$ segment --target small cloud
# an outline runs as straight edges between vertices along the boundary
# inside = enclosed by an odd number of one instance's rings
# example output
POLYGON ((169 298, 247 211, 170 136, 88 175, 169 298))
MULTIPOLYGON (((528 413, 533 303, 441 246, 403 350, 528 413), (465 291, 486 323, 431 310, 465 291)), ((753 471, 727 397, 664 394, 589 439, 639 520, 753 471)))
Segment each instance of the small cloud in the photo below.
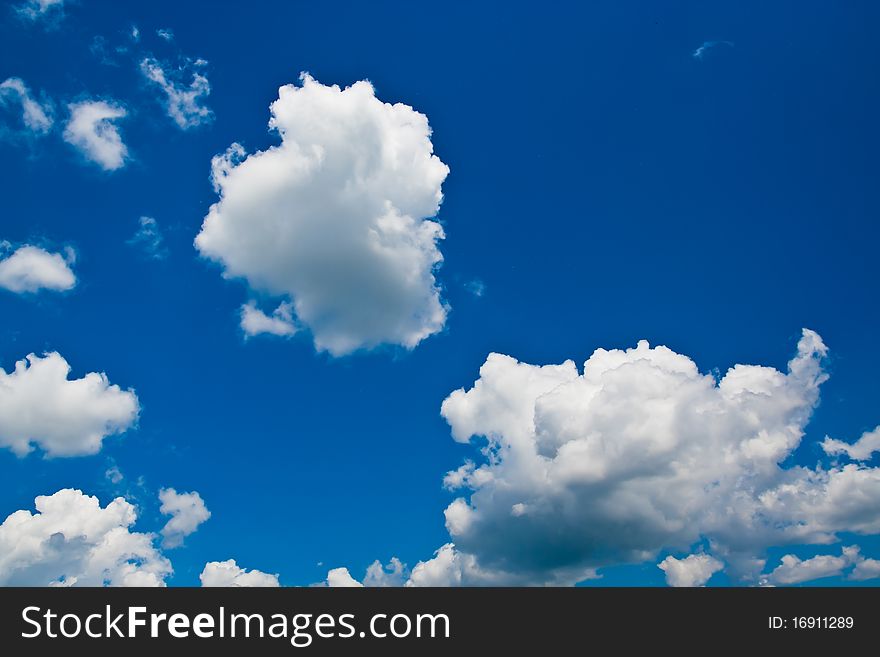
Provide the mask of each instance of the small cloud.
POLYGON ((871 459, 874 453, 880 452, 880 425, 873 430, 864 432, 860 438, 854 443, 850 444, 839 440, 833 439, 827 436, 821 444, 823 451, 829 455, 836 455, 845 454, 849 459, 859 461, 867 461, 871 459))
POLYGON ((727 47, 734 48, 734 41, 718 40, 716 41, 706 41, 693 52, 692 55, 695 59, 703 60, 709 50, 719 47, 727 47))
POLYGON ((174 77, 179 78, 186 75, 186 66, 180 68, 175 71, 171 69, 166 70, 155 58, 144 58, 140 64, 140 69, 143 75, 152 83, 160 88, 165 94, 165 105, 167 113, 182 130, 200 125, 209 121, 214 117, 212 111, 201 103, 203 97, 207 97, 210 93, 210 84, 207 78, 200 73, 192 72, 192 81, 187 85, 174 77))
POLYGON ((279 587, 279 574, 270 574, 255 569, 249 570, 239 567, 234 559, 221 562, 208 562, 200 575, 201 587, 279 587))
POLYGON ((156 30, 157 36, 167 41, 172 41, 174 38, 174 34, 172 30, 168 28, 161 28, 156 30))
POLYGON ((256 307, 256 301, 252 301, 241 307, 241 326, 247 338, 264 333, 284 337, 289 337, 295 334, 298 329, 293 318, 293 307, 291 302, 282 302, 273 312, 271 316, 256 307))
POLYGON ((159 498, 161 503, 160 513, 172 516, 160 532, 163 537, 163 546, 167 548, 175 548, 181 546, 185 538, 196 531, 199 526, 212 516, 198 492, 179 493, 173 488, 164 488, 159 491, 159 498))
POLYGON ((125 108, 118 104, 97 100, 88 100, 75 103, 69 105, 70 115, 63 136, 66 141, 78 149, 85 158, 97 164, 106 171, 117 170, 123 166, 127 158, 127 149, 114 122, 128 114, 125 108))
POLYGON ((140 33, 139 29, 136 25, 132 25, 130 31, 130 38, 136 43, 140 41, 140 33))
POLYGON ((58 17, 63 10, 64 0, 27 0, 23 3, 15 8, 19 15, 33 21, 47 17, 58 17))
POLYGON ((667 584, 672 587, 704 587, 713 574, 723 569, 725 565, 720 561, 706 554, 693 554, 681 559, 677 559, 670 555, 656 566, 664 571, 667 584))
POLYGON ((138 247, 150 258, 158 260, 162 260, 168 257, 168 251, 164 244, 164 240, 157 221, 153 218, 148 216, 141 216, 138 221, 138 229, 132 238, 126 241, 130 245, 138 247))
POLYGON ((476 278, 471 280, 464 284, 465 289, 469 292, 474 296, 479 298, 484 296, 486 289, 485 283, 481 280, 476 278))
POLYGON ((105 472, 105 478, 114 484, 120 483, 124 478, 124 477, 117 465, 114 464, 108 468, 105 472))
POLYGON ((64 254, 49 252, 37 246, 26 244, 20 247, 8 256, 6 254, 12 246, 7 242, 1 242, 0 247, 0 287, 18 294, 35 293, 45 290, 56 291, 68 291, 76 285, 76 277, 70 266, 75 262, 75 252, 69 247, 65 249, 64 254))
POLYGON ((132 390, 124 390, 110 381, 104 372, 90 372, 77 379, 70 378, 71 367, 67 360, 55 351, 40 357, 32 353, 17 362, 8 373, 0 366, 0 447, 8 448, 17 456, 24 457, 36 447, 40 447, 48 458, 82 456, 96 454, 102 449, 103 441, 111 436, 123 433, 136 424, 140 408, 137 396, 132 390))
POLYGON ((52 106, 47 102, 40 104, 33 96, 30 90, 21 78, 11 77, 0 83, 0 107, 5 107, 11 104, 18 104, 21 109, 21 121, 27 132, 37 135, 45 135, 50 131, 54 122, 52 116, 52 106))
POLYGON ((830 577, 841 576, 843 571, 850 566, 864 561, 858 546, 842 547, 841 556, 827 555, 819 555, 803 560, 792 554, 782 555, 780 565, 771 572, 766 578, 766 583, 777 585, 790 585, 830 577))

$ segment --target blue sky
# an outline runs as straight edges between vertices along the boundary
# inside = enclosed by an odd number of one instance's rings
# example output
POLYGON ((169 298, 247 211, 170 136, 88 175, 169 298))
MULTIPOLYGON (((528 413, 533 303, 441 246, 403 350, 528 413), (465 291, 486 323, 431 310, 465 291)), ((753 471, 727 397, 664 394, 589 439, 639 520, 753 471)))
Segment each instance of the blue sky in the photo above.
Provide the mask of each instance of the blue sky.
MULTIPOLYGON (((821 400, 786 466, 830 463, 819 444, 827 434, 850 443, 878 424, 880 354, 873 347, 878 319, 877 197, 880 93, 873 65, 880 56, 874 33, 880 11, 873 3, 571 3, 557 6, 510 3, 459 4, 254 2, 137 4, 79 0, 31 21, 5 5, 0 20, 0 79, 16 77, 54 104, 57 129, 46 137, 6 133, 0 143, 1 241, 76 251, 73 290, 20 295, 0 289, 0 364, 7 372, 28 353, 60 352, 78 377, 94 370, 138 394, 138 426, 105 441, 98 455, 46 459, 39 449, 24 457, 0 448, 0 516, 32 507, 35 496, 75 487, 106 502, 121 494, 138 507, 140 531, 159 531, 168 518, 159 512, 158 488, 198 491, 213 516, 167 555, 173 564, 172 585, 197 585, 205 562, 234 558, 240 565, 280 575, 282 585, 322 582, 329 568, 346 565, 358 580, 372 560, 396 557, 413 566, 450 540, 442 512, 457 495, 443 489, 442 475, 479 454, 480 443, 455 443, 439 405, 456 388, 470 388, 490 351, 535 364, 583 362, 599 347, 625 349, 645 339, 691 357, 703 372, 724 372, 738 362, 785 369, 804 327, 817 331, 829 348, 821 400), (305 330, 292 338, 242 335, 238 308, 254 296, 242 279, 223 279, 221 265, 201 256, 192 244, 212 203, 211 159, 237 141, 250 153, 280 143, 267 129, 269 105, 304 70, 325 85, 371 81, 380 100, 408 104, 429 119, 434 152, 449 168, 438 218, 446 234, 436 281, 450 309, 443 328, 410 350, 389 344, 339 357, 317 352, 305 330), (118 171, 103 171, 60 137, 69 102, 112 98, 129 112, 117 123, 130 157, 118 171), (137 69, 146 56, 171 67, 204 58, 212 119, 183 131, 168 117, 160 93, 137 69), (143 215, 156 219, 167 254, 156 259, 131 240, 143 215), (115 463, 125 478, 114 484, 104 474, 115 463), (724 42, 692 55, 705 42, 724 42), (108 61, 95 51, 100 36, 108 61)), ((660 556, 643 563, 602 568, 600 584, 664 584, 660 556)), ((785 555, 839 554, 838 543, 828 546, 769 546, 768 571, 785 555)), ((857 543, 867 557, 880 555, 878 538, 842 532, 842 545, 857 543)), ((1 119, 16 128, 16 106, 8 104, 1 119)), ((837 576, 818 583, 851 583, 837 576)))

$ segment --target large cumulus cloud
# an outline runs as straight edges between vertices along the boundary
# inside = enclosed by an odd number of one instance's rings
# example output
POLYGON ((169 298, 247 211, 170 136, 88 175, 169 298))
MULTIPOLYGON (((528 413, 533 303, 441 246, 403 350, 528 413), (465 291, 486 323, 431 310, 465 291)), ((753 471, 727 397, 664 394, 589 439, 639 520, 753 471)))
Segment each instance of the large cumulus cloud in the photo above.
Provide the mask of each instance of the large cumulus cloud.
POLYGON ((270 127, 281 137, 281 144, 248 155, 238 143, 212 161, 212 175, 220 199, 212 206, 194 243, 201 254, 221 264, 227 277, 243 277, 255 291, 291 301, 297 323, 311 331, 316 348, 337 356, 386 343, 410 348, 443 328, 447 312, 434 273, 443 258, 436 243, 445 236, 441 225, 433 220, 442 199, 441 186, 450 169, 434 154, 428 118, 407 105, 380 102, 370 82, 360 81, 347 88, 326 86, 303 74, 301 86, 283 85, 271 107, 270 127))
POLYGON ((785 464, 799 446, 827 375, 823 367, 827 349, 818 334, 805 329, 785 373, 769 367, 737 364, 720 377, 702 373, 689 357, 643 342, 628 350, 597 349, 580 370, 571 360, 557 365, 530 365, 501 354, 490 354, 471 389, 457 389, 444 400, 441 411, 457 442, 479 441, 482 457, 446 474, 445 487, 462 493, 445 510, 446 526, 453 540, 412 569, 407 585, 571 584, 600 575, 603 567, 626 563, 658 562, 671 585, 701 585, 722 567, 733 582, 756 584, 802 582, 819 572, 841 573, 852 566, 851 579, 866 579, 880 574, 876 560, 856 556, 858 548, 844 548, 841 558, 820 557, 801 561, 789 554, 777 568, 765 558, 769 547, 837 544, 848 534, 880 534, 880 469, 865 463, 876 450, 873 432, 853 444, 825 440, 824 450, 842 458, 811 468, 785 464))
POLYGON ((818 334, 805 329, 786 373, 765 366, 735 365, 719 380, 700 372, 692 360, 665 347, 651 348, 646 341, 627 351, 597 349, 580 372, 573 362, 540 367, 497 354, 490 355, 472 389, 454 391, 441 406, 456 441, 468 441, 477 435, 486 438, 483 464, 469 463, 446 477, 447 486, 469 490, 446 508, 446 523, 457 550, 474 558, 481 568, 531 574, 540 581, 568 572, 572 581, 600 566, 653 559, 663 550, 684 551, 706 540, 734 577, 755 578, 767 546, 790 544, 829 544, 837 541, 838 532, 880 534, 880 469, 849 463, 824 469, 780 466, 798 446, 827 375, 822 365, 827 349, 818 334))
POLYGON ((171 564, 154 546, 154 535, 145 533, 133 532, 129 529, 137 519, 136 509, 122 498, 115 498, 103 508, 97 498, 72 489, 63 489, 52 495, 37 497, 35 501, 36 513, 21 509, 8 516, 0 526, 0 586, 162 586, 172 571, 171 564))

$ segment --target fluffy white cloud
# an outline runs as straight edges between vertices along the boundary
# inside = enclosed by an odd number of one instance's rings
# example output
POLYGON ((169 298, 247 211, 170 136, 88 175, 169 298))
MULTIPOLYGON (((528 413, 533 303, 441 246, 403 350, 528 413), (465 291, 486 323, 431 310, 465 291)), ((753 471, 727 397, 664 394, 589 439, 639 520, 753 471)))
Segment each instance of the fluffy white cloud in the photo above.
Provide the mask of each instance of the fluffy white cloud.
POLYGON ((384 565, 378 560, 375 561, 367 568, 365 577, 362 584, 367 587, 395 587, 404 585, 407 579, 407 569, 406 564, 402 563, 397 557, 392 557, 389 563, 384 565))
POLYGON ((0 447, 7 447, 20 456, 27 454, 35 445, 44 450, 47 456, 77 456, 97 453, 101 449, 103 438, 126 431, 135 423, 139 410, 138 398, 132 390, 123 390, 117 385, 111 385, 105 373, 92 372, 79 379, 69 379, 70 366, 60 354, 52 352, 42 357, 31 354, 16 363, 14 370, 9 373, 0 368, 0 447))
POLYGON ((781 564, 772 571, 767 579, 767 583, 778 585, 789 585, 834 576, 840 576, 845 569, 860 560, 858 546, 843 547, 841 556, 825 555, 819 555, 803 560, 792 554, 784 555, 781 559, 781 564))
POLYGON ((301 86, 285 85, 272 105, 270 127, 279 134, 282 144, 248 155, 238 143, 212 161, 213 180, 221 199, 212 206, 194 243, 203 256, 223 264, 225 277, 244 277, 252 288, 292 301, 297 323, 311 330, 316 348, 337 356, 385 343, 411 348, 443 328, 447 312, 433 273, 443 258, 436 244, 444 235, 440 224, 429 219, 439 211, 442 184, 450 169, 434 155, 427 117, 406 105, 381 103, 369 82, 363 80, 345 89, 323 85, 304 74, 301 86))
POLYGON ((63 489, 50 496, 40 496, 35 499, 36 514, 22 509, 9 515, 0 526, 0 586, 161 586, 172 571, 170 562, 155 549, 152 534, 132 532, 130 528, 136 520, 135 507, 118 497, 102 508, 98 499, 84 494, 80 490, 63 489))
POLYGON ((362 587, 363 584, 354 579, 350 574, 347 568, 342 567, 329 570, 325 584, 329 587, 362 587))
POLYGON ((880 560, 872 559, 863 559, 857 563, 850 575, 848 579, 859 581, 880 578, 880 560))
POLYGON ((713 574, 723 569, 724 564, 718 560, 706 554, 692 554, 683 559, 679 559, 669 556, 658 564, 658 568, 664 571, 667 584, 673 587, 703 587, 713 574))
POLYGON ((368 567, 363 581, 358 581, 352 576, 347 568, 336 568, 329 571, 324 585, 331 587, 396 587, 403 586, 407 581, 408 570, 406 564, 402 563, 397 557, 392 557, 389 563, 384 566, 378 559, 368 567))
POLYGON ((849 444, 842 441, 826 437, 822 444, 822 448, 827 454, 832 455, 845 454, 849 459, 860 461, 866 461, 870 460, 874 452, 880 452, 880 425, 872 431, 862 433, 862 435, 855 443, 849 444))
MULTIPOLYGON (((191 82, 187 85, 172 78, 172 71, 166 72, 158 61, 152 58, 144 58, 140 64, 140 69, 143 75, 151 82, 160 88, 165 94, 165 104, 167 113, 182 130, 197 126, 211 120, 213 115, 210 109, 201 104, 203 98, 210 94, 210 85, 208 79, 203 75, 197 72, 193 72, 191 82)), ((185 70, 181 69, 176 74, 183 74, 185 70)))
POLYGON ((66 125, 63 136, 66 141, 81 151, 84 156, 108 171, 119 169, 124 165, 127 157, 127 149, 114 122, 126 116, 127 112, 122 106, 104 101, 90 100, 69 104, 70 117, 66 125))
POLYGON ((138 228, 133 237, 128 240, 129 244, 141 248, 146 255, 150 258, 158 260, 164 259, 168 256, 168 252, 164 245, 163 237, 157 221, 153 217, 145 216, 141 216, 138 221, 138 228))
POLYGON ((283 302, 274 310, 271 317, 255 306, 257 302, 251 301, 241 307, 241 326, 246 336, 250 337, 264 333, 279 336, 288 337, 293 335, 298 331, 293 317, 293 308, 291 303, 283 302))
POLYGON ((779 466, 798 447, 826 376, 821 365, 827 349, 818 335, 806 329, 786 373, 762 366, 735 365, 719 380, 700 372, 692 360, 665 347, 651 348, 646 341, 627 351, 597 349, 580 372, 573 362, 544 366, 529 365, 500 354, 490 354, 473 389, 454 391, 441 406, 455 439, 464 443, 479 435, 485 438, 484 463, 468 463, 446 476, 446 486, 469 489, 469 496, 457 498, 446 510, 446 524, 456 546, 443 546, 434 559, 414 567, 410 581, 463 583, 475 574, 493 573, 503 581, 573 583, 606 565, 647 561, 663 550, 687 550, 705 539, 733 577, 757 581, 764 564, 762 557, 768 547, 789 544, 830 544, 838 541, 838 533, 880 534, 880 469, 853 464, 816 469, 779 466))
POLYGON ((163 39, 167 41, 171 41, 174 39, 174 35, 173 31, 169 28, 161 28, 156 30, 156 35, 163 39))
POLYGON ((233 559, 221 562, 210 562, 205 565, 200 577, 202 587, 280 587, 278 575, 265 573, 258 570, 249 570, 239 567, 233 559))
POLYGON ((198 492, 179 493, 173 488, 166 488, 159 491, 159 498, 161 502, 160 512, 171 517, 161 531, 163 538, 163 547, 170 548, 178 547, 183 544, 185 537, 195 532, 199 526, 210 518, 211 514, 198 492))
POLYGON ((51 130, 53 123, 51 108, 48 104, 41 104, 34 99, 28 87, 20 78, 11 77, 0 83, 0 106, 5 106, 13 102, 18 104, 21 109, 21 119, 24 126, 29 132, 41 135, 47 134, 51 130))
POLYGON ((76 283, 76 277, 70 266, 75 258, 75 254, 71 249, 62 254, 49 252, 33 245, 23 245, 7 256, 2 256, 5 250, 6 243, 0 243, 0 287, 16 293, 35 293, 41 290, 64 291, 72 289, 76 283))

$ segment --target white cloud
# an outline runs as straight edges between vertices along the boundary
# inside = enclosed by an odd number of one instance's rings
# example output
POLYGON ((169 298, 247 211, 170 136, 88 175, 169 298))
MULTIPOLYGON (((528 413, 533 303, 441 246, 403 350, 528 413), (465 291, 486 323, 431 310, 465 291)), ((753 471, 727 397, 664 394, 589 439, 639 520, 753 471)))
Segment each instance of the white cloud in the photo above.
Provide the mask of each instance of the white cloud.
POLYGON ((27 0, 16 8, 20 15, 33 20, 40 18, 47 15, 51 12, 60 11, 64 5, 64 0, 27 0))
POLYGON ((105 478, 115 485, 119 483, 125 478, 121 471, 117 465, 113 464, 105 471, 105 478))
POLYGON ((172 548, 181 546, 185 538, 195 532, 199 526, 210 518, 211 514, 198 492, 179 493, 173 488, 167 488, 159 490, 159 498, 161 502, 160 512, 171 517, 161 531, 163 538, 163 547, 172 548))
POLYGON ((439 548, 431 559, 417 563, 404 586, 413 587, 537 586, 564 586, 573 582, 600 578, 593 568, 560 569, 553 573, 538 576, 533 572, 519 572, 482 567, 474 555, 461 551, 452 543, 447 543, 439 548))
POLYGON ((673 587, 703 587, 713 574, 723 569, 724 564, 718 560, 706 554, 692 554, 683 559, 679 559, 669 556, 659 563, 658 567, 664 571, 667 584, 673 587))
POLYGON ((161 28, 156 30, 156 35, 166 41, 171 41, 174 39, 174 35, 173 31, 169 28, 161 28))
POLYGON ((21 119, 24 126, 29 132, 39 135, 46 135, 51 129, 53 124, 52 109, 48 103, 42 104, 35 100, 26 84, 19 78, 11 77, 0 83, 0 106, 5 106, 13 102, 18 104, 21 109, 21 119))
POLYGON ((146 255, 150 258, 158 260, 164 259, 168 256, 168 252, 164 245, 163 237, 157 221, 153 217, 145 216, 141 216, 138 221, 138 228, 133 237, 128 240, 129 244, 141 248, 146 255))
POLYGON ((267 315, 261 310, 256 307, 256 302, 251 301, 241 307, 241 327, 247 337, 265 333, 278 336, 288 337, 293 335, 298 331, 293 317, 293 308, 291 302, 282 302, 273 312, 271 316, 267 315))
POLYGON ((829 544, 838 541, 838 533, 880 534, 880 469, 851 464, 815 469, 779 466, 798 446, 827 376, 821 365, 827 349, 818 335, 806 329, 786 373, 764 366, 735 365, 719 381, 700 373, 693 361, 664 347, 651 348, 645 341, 628 351, 596 349, 580 373, 572 361, 539 368, 500 354, 490 354, 473 389, 454 391, 444 402, 441 410, 458 442, 468 442, 475 436, 485 437, 483 464, 468 463, 446 476, 446 486, 469 489, 469 495, 454 500, 446 510, 446 525, 456 545, 442 547, 437 557, 414 568, 411 580, 464 582, 468 573, 494 573, 500 580, 572 583, 606 565, 645 562, 664 550, 686 550, 706 539, 734 578, 758 579, 767 547, 788 544, 829 544))
POLYGON ((861 437, 853 444, 849 444, 842 441, 826 437, 822 444, 823 450, 830 455, 846 454, 850 459, 858 461, 866 461, 870 460, 874 452, 880 452, 880 425, 872 431, 863 433, 861 437))
POLYGON ((705 58, 709 50, 720 47, 727 47, 732 48, 735 44, 731 41, 719 40, 721 41, 706 41, 693 52, 692 55, 695 59, 702 60, 705 58))
POLYGON ((474 279, 465 283, 465 288, 474 296, 478 298, 483 297, 485 293, 486 289, 486 285, 482 280, 478 279, 474 279))
POLYGON ((347 568, 339 568, 331 569, 328 573, 326 581, 326 585, 329 587, 363 587, 363 584, 354 579, 350 574, 347 568))
POLYGON ((366 587, 394 587, 403 586, 407 579, 407 566, 396 557, 392 557, 389 563, 383 566, 379 560, 376 560, 367 568, 365 577, 362 583, 366 587))
POLYGON ((32 245, 24 245, 15 250, 10 256, 2 257, 6 243, 0 243, 0 287, 16 293, 35 293, 42 290, 63 291, 72 289, 76 284, 76 277, 70 266, 75 258, 74 251, 68 250, 65 254, 53 253, 32 245))
MULTIPOLYGON (((162 89, 166 97, 165 104, 167 113, 181 129, 186 129, 200 125, 211 120, 213 115, 210 109, 201 104, 203 97, 210 95, 210 85, 208 79, 203 75, 194 71, 192 79, 188 86, 171 78, 174 72, 166 72, 158 61, 152 58, 146 58, 141 61, 140 66, 141 71, 147 79, 162 89)), ((180 69, 175 75, 185 75, 185 69, 180 69)))
POLYGON ((857 563, 849 577, 850 580, 861 581, 872 579, 880 577, 880 560, 872 559, 863 559, 857 563))
POLYGON ((278 575, 265 573, 255 569, 249 571, 238 566, 235 560, 230 559, 222 562, 210 562, 205 565, 200 577, 202 587, 280 587, 278 575))
POLYGON ((793 554, 784 555, 781 559, 781 564, 771 572, 767 579, 767 583, 778 585, 787 585, 800 583, 833 576, 840 576, 845 569, 860 560, 858 546, 843 547, 841 556, 825 555, 818 555, 803 561, 793 554))
POLYGON ((384 565, 377 559, 367 568, 363 581, 357 581, 345 567, 331 569, 328 573, 326 581, 322 584, 331 587, 400 587, 406 585, 409 572, 406 565, 396 557, 392 557, 388 564, 384 565))
POLYGON ((16 363, 14 371, 7 373, 0 367, 0 447, 7 447, 20 457, 26 454, 36 445, 44 450, 47 456, 74 456, 94 454, 101 450, 103 438, 126 431, 135 423, 139 410, 138 398, 132 390, 123 390, 109 382, 106 374, 92 372, 79 379, 69 379, 70 366, 62 356, 53 352, 41 357, 31 354, 16 363))
POLYGON ((23 510, 16 511, 7 517, 0 527, 0 586, 161 586, 172 571, 170 562, 153 546, 153 535, 129 531, 137 518, 135 507, 118 497, 102 508, 97 498, 85 495, 79 490, 63 489, 50 496, 40 496, 35 499, 36 514, 23 510))
POLYGON ((194 243, 203 256, 223 264, 225 277, 244 277, 252 288, 292 301, 297 323, 311 330, 316 348, 337 356, 387 343, 411 348, 443 328, 447 312, 433 273, 443 258, 436 244, 444 236, 440 223, 430 220, 438 211, 448 167, 434 155, 427 118, 406 105, 381 103, 369 81, 359 82, 345 89, 323 85, 304 74, 301 86, 285 85, 272 105, 270 127, 280 135, 282 144, 248 155, 238 143, 212 161, 213 180, 221 199, 212 206, 194 243))
POLYGON ((79 150, 89 160, 96 163, 104 169, 110 171, 121 168, 127 159, 127 149, 114 122, 128 114, 122 106, 104 101, 90 100, 69 104, 70 116, 64 131, 64 139, 79 150))

